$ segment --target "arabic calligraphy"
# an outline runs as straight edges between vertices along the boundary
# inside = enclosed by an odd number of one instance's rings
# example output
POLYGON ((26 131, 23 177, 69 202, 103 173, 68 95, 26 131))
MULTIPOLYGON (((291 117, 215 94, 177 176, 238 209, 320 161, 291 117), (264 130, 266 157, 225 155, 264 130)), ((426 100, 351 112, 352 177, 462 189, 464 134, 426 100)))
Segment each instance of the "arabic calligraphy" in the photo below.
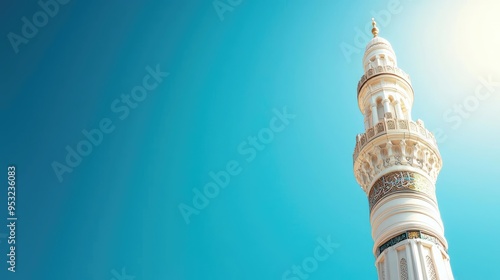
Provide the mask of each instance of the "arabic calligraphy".
POLYGON ((406 171, 395 171, 397 172, 392 172, 383 176, 376 181, 372 187, 369 194, 369 202, 370 210, 382 199, 394 193, 401 192, 421 192, 435 199, 435 193, 433 184, 426 178, 424 176, 414 172, 406 171))
POLYGON ((378 247, 376 253, 377 258, 382 252, 388 248, 397 244, 402 241, 409 239, 421 239, 429 241, 437 245, 439 249, 440 248, 441 248, 446 251, 447 251, 443 244, 439 241, 439 239, 432 235, 424 233, 418 230, 413 230, 409 231, 406 231, 400 234, 393 237, 378 247))

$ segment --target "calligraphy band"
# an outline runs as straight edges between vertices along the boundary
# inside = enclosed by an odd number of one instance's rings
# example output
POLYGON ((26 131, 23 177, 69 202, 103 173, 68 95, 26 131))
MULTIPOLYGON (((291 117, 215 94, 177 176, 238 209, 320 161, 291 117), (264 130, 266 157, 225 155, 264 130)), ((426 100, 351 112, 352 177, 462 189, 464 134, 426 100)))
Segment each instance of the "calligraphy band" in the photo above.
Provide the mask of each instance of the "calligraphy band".
POLYGON ((445 247, 435 236, 427 234, 417 230, 413 230, 411 231, 407 231, 395 236, 387 241, 377 248, 376 254, 376 258, 377 257, 386 249, 394 245, 398 244, 398 243, 407 239, 421 239, 429 241, 435 244, 439 247, 446 251, 447 251, 445 247))
POLYGON ((404 171, 396 171, 387 174, 378 179, 373 185, 369 193, 369 206, 370 212, 379 201, 388 196, 395 193, 410 192, 414 192, 423 193, 429 196, 435 200, 435 192, 433 184, 424 176, 414 172, 404 171))

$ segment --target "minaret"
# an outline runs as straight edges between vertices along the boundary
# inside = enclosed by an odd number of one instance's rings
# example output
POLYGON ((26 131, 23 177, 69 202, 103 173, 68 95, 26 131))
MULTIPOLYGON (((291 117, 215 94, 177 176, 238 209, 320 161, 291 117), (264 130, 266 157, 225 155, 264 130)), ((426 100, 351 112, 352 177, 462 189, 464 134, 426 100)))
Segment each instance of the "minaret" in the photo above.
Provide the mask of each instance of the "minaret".
POLYGON ((385 280, 404 279, 418 279, 435 280, 453 279, 449 258, 447 252, 448 244, 444 235, 444 228, 438 207, 435 191, 435 183, 442 164, 441 158, 434 135, 427 130, 421 120, 413 121, 411 116, 414 94, 409 75, 397 67, 397 59, 391 44, 386 40, 378 36, 378 29, 373 19, 373 37, 366 47, 363 59, 364 74, 358 84, 357 91, 359 109, 364 116, 365 133, 357 135, 353 157, 355 178, 367 195, 369 203, 370 219, 374 244, 373 251, 379 279, 385 280))

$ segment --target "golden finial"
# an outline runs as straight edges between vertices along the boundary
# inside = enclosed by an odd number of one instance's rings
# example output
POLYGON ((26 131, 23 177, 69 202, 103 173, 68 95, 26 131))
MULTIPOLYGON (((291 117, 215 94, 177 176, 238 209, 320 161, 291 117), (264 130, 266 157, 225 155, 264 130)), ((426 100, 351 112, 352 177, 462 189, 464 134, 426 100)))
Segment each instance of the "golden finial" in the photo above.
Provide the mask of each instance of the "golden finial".
POLYGON ((375 19, 373 17, 372 20, 372 27, 373 25, 372 32, 373 36, 376 37, 378 36, 379 29, 377 28, 375 19))

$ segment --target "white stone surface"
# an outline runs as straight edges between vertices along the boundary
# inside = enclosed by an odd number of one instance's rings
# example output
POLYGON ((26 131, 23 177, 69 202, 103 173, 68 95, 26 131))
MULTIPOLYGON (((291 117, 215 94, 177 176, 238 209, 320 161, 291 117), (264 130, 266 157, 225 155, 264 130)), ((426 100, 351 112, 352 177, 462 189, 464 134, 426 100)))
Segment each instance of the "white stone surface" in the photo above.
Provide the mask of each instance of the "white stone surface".
MULTIPOLYGON (((449 257, 447 253, 448 244, 444 235, 444 228, 435 195, 435 183, 442 165, 441 157, 434 137, 424 126, 421 120, 413 121, 411 116, 414 94, 409 76, 397 67, 397 58, 392 46, 386 39, 376 36, 367 45, 363 59, 363 68, 365 72, 358 84, 358 106, 365 119, 365 133, 356 136, 356 145, 353 157, 355 178, 370 199, 373 184, 383 176, 392 172, 405 171, 420 174, 429 187, 423 188, 426 192, 415 189, 390 189, 382 196, 374 196, 372 201, 376 201, 372 207, 370 215, 374 245, 373 252, 376 258, 376 265, 380 279, 386 280, 401 279, 453 279, 449 257), (378 255, 380 246, 403 233, 412 238, 394 241, 378 255)), ((379 190, 388 183, 381 181, 374 191, 379 190)))

